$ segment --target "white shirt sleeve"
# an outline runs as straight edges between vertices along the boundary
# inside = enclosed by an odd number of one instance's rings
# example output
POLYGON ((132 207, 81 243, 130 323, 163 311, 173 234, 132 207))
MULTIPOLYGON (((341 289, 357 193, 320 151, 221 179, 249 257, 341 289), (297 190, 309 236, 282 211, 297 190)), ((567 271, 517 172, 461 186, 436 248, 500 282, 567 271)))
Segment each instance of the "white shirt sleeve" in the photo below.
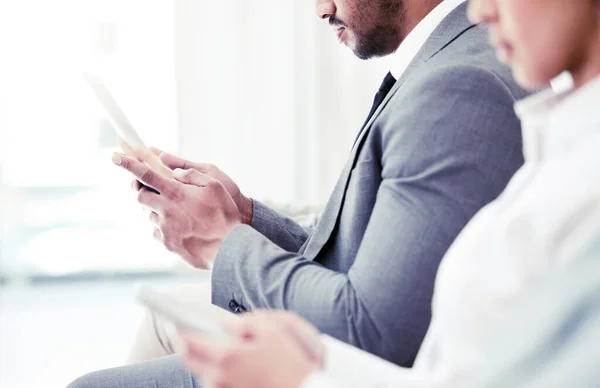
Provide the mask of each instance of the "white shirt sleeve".
POLYGON ((341 386, 345 387, 370 388, 397 385, 403 381, 408 381, 412 374, 411 370, 403 368, 331 337, 323 335, 322 340, 326 347, 325 366, 324 371, 313 375, 306 380, 306 384, 310 384, 310 387, 302 385, 302 388, 331 388, 341 386))

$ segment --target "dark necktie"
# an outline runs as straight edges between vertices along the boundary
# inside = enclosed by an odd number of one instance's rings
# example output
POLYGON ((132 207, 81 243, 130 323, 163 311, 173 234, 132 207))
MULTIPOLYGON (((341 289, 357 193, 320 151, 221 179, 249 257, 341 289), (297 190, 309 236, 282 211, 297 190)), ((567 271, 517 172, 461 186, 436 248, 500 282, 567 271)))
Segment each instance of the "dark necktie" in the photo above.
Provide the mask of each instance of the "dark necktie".
POLYGON ((355 144, 365 127, 379 106, 383 101, 389 92, 392 88, 396 81, 396 80, 389 71, 383 81, 379 89, 374 98, 373 104, 366 120, 360 130, 354 142, 355 144))

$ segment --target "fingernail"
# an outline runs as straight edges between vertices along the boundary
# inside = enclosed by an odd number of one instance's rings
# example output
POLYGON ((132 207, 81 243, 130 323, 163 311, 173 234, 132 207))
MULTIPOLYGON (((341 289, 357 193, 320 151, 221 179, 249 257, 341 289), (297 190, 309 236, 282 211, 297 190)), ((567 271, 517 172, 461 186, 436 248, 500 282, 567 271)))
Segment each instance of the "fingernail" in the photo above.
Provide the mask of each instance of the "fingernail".
POLYGON ((185 171, 187 171, 180 168, 175 168, 177 169, 173 170, 173 175, 180 178, 185 176, 185 171))
POLYGON ((115 153, 114 155, 113 153, 112 159, 113 163, 117 165, 121 165, 122 161, 122 159, 120 155, 115 153))

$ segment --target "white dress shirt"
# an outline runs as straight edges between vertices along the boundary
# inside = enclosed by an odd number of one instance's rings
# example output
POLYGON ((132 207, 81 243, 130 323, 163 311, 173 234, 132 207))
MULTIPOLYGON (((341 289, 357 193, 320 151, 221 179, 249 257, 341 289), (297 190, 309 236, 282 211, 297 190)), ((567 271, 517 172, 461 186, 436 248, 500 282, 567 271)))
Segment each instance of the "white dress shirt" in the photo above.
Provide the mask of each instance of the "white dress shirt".
MULTIPOLYGON (((430 387, 468 387, 470 378, 484 368, 495 340, 489 330, 499 318, 509 315, 514 302, 528 296, 538 279, 567 264, 595 242, 600 232, 600 76, 578 90, 557 94, 551 90, 544 91, 516 104, 516 112, 522 121, 525 163, 498 198, 480 211, 463 230, 445 256, 440 267, 435 286, 432 321, 413 369, 394 368, 396 372, 390 370, 383 361, 359 351, 348 352, 345 347, 327 339, 328 355, 325 372, 310 375, 302 388, 330 388, 336 386, 419 388, 430 387), (343 376, 341 363, 345 364, 345 370, 362 376, 355 385, 343 376)), ((514 341, 527 341, 528 338, 515 338, 514 341)))
POLYGON ((388 57, 390 61, 390 72, 395 79, 398 80, 421 49, 427 40, 433 32, 445 18, 465 0, 444 0, 424 18, 415 27, 402 42, 397 50, 388 57))

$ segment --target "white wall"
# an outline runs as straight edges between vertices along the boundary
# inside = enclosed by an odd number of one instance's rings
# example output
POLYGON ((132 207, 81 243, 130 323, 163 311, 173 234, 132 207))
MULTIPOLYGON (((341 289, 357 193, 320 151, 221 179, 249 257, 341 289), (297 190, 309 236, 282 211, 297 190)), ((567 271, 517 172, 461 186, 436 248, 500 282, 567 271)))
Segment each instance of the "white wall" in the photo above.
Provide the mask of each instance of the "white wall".
POLYGON ((233 177, 246 193, 257 198, 302 204, 325 202, 349 151, 353 140, 370 107, 374 93, 387 70, 381 61, 368 63, 359 60, 346 48, 338 44, 327 23, 316 18, 313 0, 282 1, 274 0, 216 2, 192 0, 176 0, 176 61, 179 140, 179 150, 186 158, 215 163, 233 177))

